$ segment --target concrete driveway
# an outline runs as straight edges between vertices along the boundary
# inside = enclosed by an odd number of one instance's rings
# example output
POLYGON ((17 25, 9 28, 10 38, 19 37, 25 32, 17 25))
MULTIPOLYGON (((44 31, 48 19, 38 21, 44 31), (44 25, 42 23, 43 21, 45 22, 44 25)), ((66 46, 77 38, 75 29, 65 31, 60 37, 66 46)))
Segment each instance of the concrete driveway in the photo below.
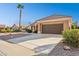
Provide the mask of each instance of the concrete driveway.
POLYGON ((6 56, 24 56, 28 55, 26 56, 33 55, 36 53, 34 51, 24 47, 17 44, 14 44, 10 43, 0 40, 0 55, 3 56, 1 55, 6 56))
MULTIPOLYGON (((62 38, 62 35, 56 35, 56 34, 32 34, 28 36, 25 36, 20 38, 9 39, 9 40, 7 40, 7 44, 6 44, 2 41, 2 45, 0 44, 2 47, 0 47, 0 50, 5 53, 4 54, 6 54, 6 55, 47 55, 63 38, 62 38), (4 45, 4 48, 5 50, 2 49, 3 47, 2 45, 4 45), (16 48, 12 48, 16 46, 16 48), (18 52, 16 53, 16 49, 18 52), (27 51, 27 53, 23 53, 27 51), (11 45, 8 47, 6 46, 11 45), (13 51, 13 53, 10 52, 13 51), (19 45, 20 47, 18 47, 19 45), (9 51, 8 53, 7 51, 9 51), (7 44, 9 44, 7 45, 7 44), (5 52, 6 51, 6 53, 5 52), (8 50, 7 49, 8 49, 8 50), (20 49, 20 50, 19 50, 20 49), (7 50, 7 51, 6 51, 7 50), (23 50, 23 51, 22 51, 23 50), (6 53, 7 53, 7 54, 6 53)), ((1 41, 0 41, 1 42, 1 41)))
POLYGON ((14 43, 19 43, 32 40, 36 40, 48 38, 52 38, 53 39, 58 38, 62 38, 62 35, 56 34, 36 34, 32 33, 34 34, 32 34, 27 35, 26 33, 26 36, 18 38, 10 39, 6 41, 14 43))

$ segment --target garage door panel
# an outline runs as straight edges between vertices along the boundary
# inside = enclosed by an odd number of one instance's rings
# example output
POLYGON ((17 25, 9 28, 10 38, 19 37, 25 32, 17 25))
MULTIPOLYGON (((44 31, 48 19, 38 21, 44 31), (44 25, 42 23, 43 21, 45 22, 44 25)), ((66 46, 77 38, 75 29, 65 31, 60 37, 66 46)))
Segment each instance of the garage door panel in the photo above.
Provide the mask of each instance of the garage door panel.
POLYGON ((43 30, 42 28, 43 32, 43 33, 52 34, 60 34, 63 30, 63 24, 51 24, 47 25, 43 25, 43 30))

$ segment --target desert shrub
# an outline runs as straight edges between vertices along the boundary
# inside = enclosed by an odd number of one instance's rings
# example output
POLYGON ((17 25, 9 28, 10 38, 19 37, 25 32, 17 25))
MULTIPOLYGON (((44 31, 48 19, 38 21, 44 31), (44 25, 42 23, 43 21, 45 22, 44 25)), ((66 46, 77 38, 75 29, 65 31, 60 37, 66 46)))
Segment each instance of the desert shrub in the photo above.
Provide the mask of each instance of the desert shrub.
POLYGON ((5 33, 9 32, 13 32, 13 30, 9 28, 6 29, 6 28, 2 29, 1 28, 0 32, 5 33))
POLYGON ((0 31, 1 33, 5 33, 8 32, 4 29, 1 29, 0 31))
POLYGON ((5 27, 7 28, 0 29, 0 32, 4 33, 9 32, 14 32, 12 31, 14 30, 9 27, 5 27))
POLYGON ((2 33, 6 33, 8 31, 5 29, 1 29, 0 33, 1 32, 2 33))
POLYGON ((79 47, 79 30, 77 29, 73 29, 71 30, 66 30, 63 34, 65 44, 66 43, 70 45, 71 46, 75 47, 79 47))
POLYGON ((9 28, 8 29, 7 27, 6 32, 13 32, 13 30, 9 28))
POLYGON ((25 32, 32 33, 32 30, 28 29, 24 29, 27 31, 25 32))

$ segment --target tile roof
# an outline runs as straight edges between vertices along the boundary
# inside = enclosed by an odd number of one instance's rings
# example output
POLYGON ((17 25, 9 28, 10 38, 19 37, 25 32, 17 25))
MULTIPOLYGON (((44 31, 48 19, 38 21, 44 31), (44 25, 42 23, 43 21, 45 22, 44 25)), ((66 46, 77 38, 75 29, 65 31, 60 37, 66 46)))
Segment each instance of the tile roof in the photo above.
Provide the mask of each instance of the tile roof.
POLYGON ((38 22, 39 21, 48 20, 52 20, 60 18, 72 17, 71 16, 59 15, 50 15, 52 16, 45 17, 41 19, 37 20, 30 25, 32 25, 38 22))
POLYGON ((70 17, 72 16, 68 16, 60 15, 50 15, 52 16, 45 17, 41 19, 37 20, 37 21, 48 20, 52 20, 60 18, 70 17))

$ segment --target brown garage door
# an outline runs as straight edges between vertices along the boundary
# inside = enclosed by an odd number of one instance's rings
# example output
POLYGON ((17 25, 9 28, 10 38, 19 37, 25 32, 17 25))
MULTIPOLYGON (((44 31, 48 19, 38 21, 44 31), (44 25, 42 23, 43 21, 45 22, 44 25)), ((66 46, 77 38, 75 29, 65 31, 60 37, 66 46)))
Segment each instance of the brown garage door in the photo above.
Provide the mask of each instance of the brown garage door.
POLYGON ((52 34, 61 34, 63 30, 63 24, 51 24, 47 25, 43 25, 43 30, 42 28, 43 32, 43 33, 52 34))

